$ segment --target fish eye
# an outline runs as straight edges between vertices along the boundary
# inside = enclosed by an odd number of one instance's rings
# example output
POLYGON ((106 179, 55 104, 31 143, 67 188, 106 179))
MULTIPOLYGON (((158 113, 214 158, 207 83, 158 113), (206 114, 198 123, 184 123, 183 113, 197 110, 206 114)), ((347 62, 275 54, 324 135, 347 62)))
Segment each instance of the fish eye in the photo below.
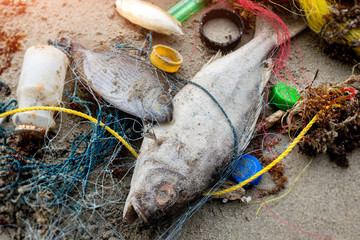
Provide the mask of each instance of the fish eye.
POLYGON ((168 95, 164 94, 162 94, 158 96, 158 102, 163 105, 167 105, 169 104, 171 100, 168 95))
POLYGON ((169 185, 164 185, 160 187, 156 195, 156 200, 159 205, 164 205, 170 201, 173 194, 173 190, 171 186, 169 185))

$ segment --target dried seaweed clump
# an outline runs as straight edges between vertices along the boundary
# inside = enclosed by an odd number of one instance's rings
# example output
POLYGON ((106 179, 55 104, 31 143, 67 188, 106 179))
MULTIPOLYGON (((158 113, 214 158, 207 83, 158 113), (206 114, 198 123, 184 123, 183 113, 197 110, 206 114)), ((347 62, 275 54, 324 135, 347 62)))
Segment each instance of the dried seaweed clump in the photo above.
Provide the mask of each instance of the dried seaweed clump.
POLYGON ((359 49, 360 45, 360 6, 353 3, 349 4, 345 2, 341 4, 333 5, 329 8, 329 13, 324 15, 327 22, 322 28, 319 33, 324 41, 323 47, 326 54, 333 58, 340 58, 342 61, 355 63, 359 61, 359 56, 353 51, 355 48, 359 49))
POLYGON ((11 62, 13 58, 14 53, 20 50, 21 50, 22 45, 20 42, 24 37, 24 35, 20 33, 15 33, 9 34, 1 30, 0 31, 0 75, 7 69, 11 66, 11 62))
POLYGON ((290 131, 298 133, 307 125, 316 114, 320 112, 318 119, 299 144, 301 150, 306 154, 311 156, 315 156, 322 153, 328 153, 331 160, 340 166, 345 168, 349 166, 346 154, 359 145, 360 141, 360 127, 359 104, 360 93, 358 89, 349 85, 351 82, 360 81, 360 76, 351 76, 344 84, 336 85, 326 84, 322 86, 314 88, 307 88, 303 100, 298 103, 292 112, 288 115, 288 125, 290 131))
MULTIPOLYGON (((272 195, 276 194, 285 188, 285 184, 287 181, 287 176, 285 176, 285 172, 284 165, 282 164, 276 164, 274 167, 269 170, 269 173, 272 177, 273 182, 277 185, 271 189, 258 189, 258 197, 263 197, 268 195, 272 195)), ((269 165, 275 159, 269 158, 265 158, 265 157, 261 159, 261 163, 263 167, 265 167, 269 165)))

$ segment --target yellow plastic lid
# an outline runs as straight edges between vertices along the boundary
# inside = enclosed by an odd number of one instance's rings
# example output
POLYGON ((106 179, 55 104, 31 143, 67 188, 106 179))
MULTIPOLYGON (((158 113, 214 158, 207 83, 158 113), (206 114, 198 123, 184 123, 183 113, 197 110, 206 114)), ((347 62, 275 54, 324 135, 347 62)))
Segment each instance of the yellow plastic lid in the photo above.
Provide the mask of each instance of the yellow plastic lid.
POLYGON ((172 73, 177 72, 183 61, 183 57, 182 56, 179 52, 172 48, 164 45, 157 45, 153 47, 150 59, 151 63, 156 67, 166 72, 172 73))

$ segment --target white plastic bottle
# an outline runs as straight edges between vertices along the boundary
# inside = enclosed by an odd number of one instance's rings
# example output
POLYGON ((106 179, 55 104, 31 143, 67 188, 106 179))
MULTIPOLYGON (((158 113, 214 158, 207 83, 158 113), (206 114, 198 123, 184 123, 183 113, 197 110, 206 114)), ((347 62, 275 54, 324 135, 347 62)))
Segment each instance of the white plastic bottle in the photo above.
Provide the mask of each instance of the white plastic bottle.
MULTIPOLYGON (((58 106, 62 98, 64 83, 67 69, 69 61, 66 55, 62 51, 52 46, 41 45, 28 48, 25 54, 17 90, 18 107, 21 108, 37 106, 58 106)), ((16 127, 15 130, 19 132, 45 133, 56 125, 53 118, 54 112, 40 110, 38 111, 31 111, 15 114, 12 119, 16 127)))

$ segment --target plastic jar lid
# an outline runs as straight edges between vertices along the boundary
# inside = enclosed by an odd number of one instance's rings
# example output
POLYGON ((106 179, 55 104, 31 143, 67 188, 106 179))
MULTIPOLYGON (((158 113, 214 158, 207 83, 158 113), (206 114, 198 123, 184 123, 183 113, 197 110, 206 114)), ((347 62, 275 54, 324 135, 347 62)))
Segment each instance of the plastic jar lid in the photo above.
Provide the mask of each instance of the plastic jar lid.
POLYGON ((171 73, 173 73, 177 71, 181 65, 183 61, 183 57, 182 56, 179 52, 174 49, 164 45, 157 45, 153 47, 151 55, 150 60, 153 65, 161 70, 171 73))
MULTIPOLYGON (((235 167, 232 173, 232 177, 239 183, 240 183, 248 179, 254 175, 262 169, 262 167, 259 161, 256 157, 249 155, 243 155, 236 160, 235 167)), ((261 180, 262 179, 262 175, 261 175, 243 187, 249 186, 249 184, 254 186, 258 184, 261 180)))
POLYGON ((217 9, 213 9, 205 13, 202 17, 200 23, 200 37, 204 44, 209 48, 213 50, 216 50, 229 51, 235 48, 239 43, 241 39, 242 33, 243 35, 244 26, 243 22, 239 15, 237 14, 233 11, 223 8, 219 8, 217 9), (208 21, 212 20, 213 19, 220 19, 223 18, 228 19, 236 25, 239 31, 239 35, 234 38, 228 40, 230 41, 222 42, 215 41, 209 38, 204 31, 204 27, 208 21))
POLYGON ((275 85, 270 93, 269 98, 269 99, 274 105, 280 109, 285 110, 285 111, 293 107, 301 96, 302 95, 299 95, 296 89, 296 88, 288 86, 287 83, 281 82, 280 82, 275 85))
POLYGON ((46 133, 46 129, 32 125, 29 125, 24 124, 16 126, 15 131, 18 134, 22 136, 25 136, 31 138, 43 138, 46 133))

